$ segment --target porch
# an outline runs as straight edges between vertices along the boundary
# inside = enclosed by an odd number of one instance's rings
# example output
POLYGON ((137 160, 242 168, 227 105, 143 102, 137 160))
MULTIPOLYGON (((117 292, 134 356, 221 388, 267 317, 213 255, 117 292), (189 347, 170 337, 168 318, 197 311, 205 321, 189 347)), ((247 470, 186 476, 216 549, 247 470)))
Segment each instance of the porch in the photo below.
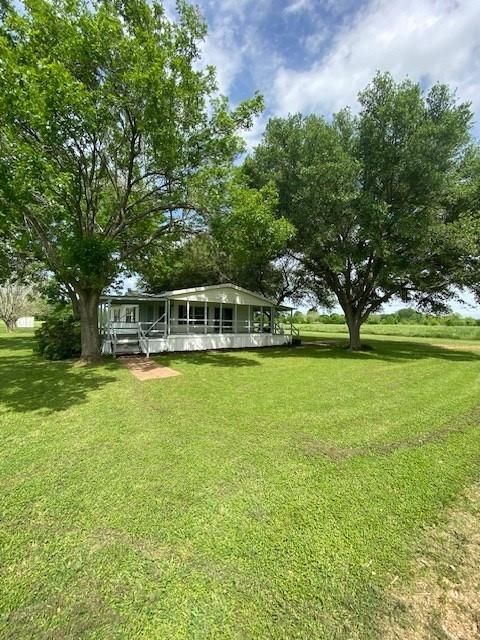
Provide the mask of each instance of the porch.
POLYGON ((102 339, 102 352, 116 355, 122 353, 141 353, 148 356, 152 353, 265 346, 276 346, 289 343, 294 333, 293 324, 288 331, 278 321, 278 312, 291 312, 290 308, 276 305, 270 301, 234 285, 214 286, 168 292, 158 296, 131 293, 120 296, 109 296, 102 299, 99 316, 102 339))

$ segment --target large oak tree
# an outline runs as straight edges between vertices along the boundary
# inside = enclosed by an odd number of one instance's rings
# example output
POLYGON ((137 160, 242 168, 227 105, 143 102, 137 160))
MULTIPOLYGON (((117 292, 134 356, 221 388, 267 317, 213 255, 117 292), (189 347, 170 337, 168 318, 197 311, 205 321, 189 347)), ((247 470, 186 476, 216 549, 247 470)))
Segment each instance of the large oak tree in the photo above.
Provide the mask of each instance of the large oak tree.
POLYGON ((344 311, 350 334, 350 349, 361 349, 360 328, 369 315, 393 298, 438 310, 444 308, 454 293, 451 285, 457 282, 468 252, 464 231, 469 228, 468 213, 461 207, 453 207, 449 196, 459 184, 461 167, 470 141, 469 131, 472 114, 468 104, 458 104, 447 86, 435 85, 426 95, 419 85, 407 80, 397 84, 389 74, 379 74, 359 96, 360 109, 357 116, 345 109, 329 121, 316 115, 272 119, 268 125, 263 140, 244 167, 253 184, 261 185, 273 179, 279 191, 278 214, 286 217, 297 229, 289 248, 316 286, 332 291, 344 311))
POLYGON ((168 19, 160 2, 141 0, 28 0, 19 10, 5 2, 0 18, 0 161, 2 204, 0 215, 6 216, 31 252, 42 258, 69 295, 81 321, 83 358, 93 358, 100 352, 97 325, 99 296, 141 250, 170 235, 175 238, 202 212, 198 190, 220 166, 229 164, 243 146, 237 132, 251 125, 252 117, 263 107, 258 96, 231 111, 225 99, 217 96, 214 69, 199 67, 199 44, 205 35, 205 26, 196 9, 181 1, 177 3, 178 18, 174 23, 168 19))

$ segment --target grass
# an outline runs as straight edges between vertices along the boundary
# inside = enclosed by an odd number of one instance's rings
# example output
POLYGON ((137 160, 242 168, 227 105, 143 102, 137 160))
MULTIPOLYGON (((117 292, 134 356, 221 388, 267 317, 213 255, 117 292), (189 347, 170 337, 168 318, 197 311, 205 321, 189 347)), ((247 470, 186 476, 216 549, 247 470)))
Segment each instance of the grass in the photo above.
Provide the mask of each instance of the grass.
POLYGON ((427 638, 467 640, 480 637, 480 577, 478 569, 480 554, 480 484, 473 484, 458 501, 454 508, 449 509, 445 523, 428 531, 414 556, 416 566, 415 579, 411 584, 398 586, 396 581, 392 586, 392 594, 397 600, 396 616, 385 622, 383 640, 393 640, 404 637, 410 640, 423 640, 427 638))
POLYGON ((404 585, 411 579, 411 561, 423 531, 441 521, 450 505, 478 476, 480 464, 480 350, 465 343, 430 344, 423 340, 372 338, 373 352, 352 354, 334 345, 164 356, 157 359, 183 373, 181 377, 140 382, 116 361, 85 367, 71 362, 47 363, 31 355, 31 338, 24 333, 0 336, 1 513, 0 556, 0 637, 12 639, 241 639, 382 638, 382 619, 395 614, 396 601, 389 587, 395 576, 404 585))
MULTIPOLYGON (((480 339, 480 326, 438 326, 415 325, 399 324, 385 325, 365 324, 362 329, 362 336, 388 336, 413 337, 440 338, 462 340, 476 340, 480 339)), ((314 335, 333 334, 348 334, 348 327, 344 324, 311 323, 313 324, 307 324, 297 325, 300 332, 306 336, 314 335)))

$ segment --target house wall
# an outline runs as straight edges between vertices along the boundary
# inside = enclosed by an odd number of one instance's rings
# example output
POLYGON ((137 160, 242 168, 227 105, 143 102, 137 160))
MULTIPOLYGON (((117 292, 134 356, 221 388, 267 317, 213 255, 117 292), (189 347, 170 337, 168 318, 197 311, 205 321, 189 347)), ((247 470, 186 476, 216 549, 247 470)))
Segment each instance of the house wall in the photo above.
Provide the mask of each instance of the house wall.
POLYGON ((208 302, 229 304, 263 306, 271 306, 269 303, 254 295, 247 292, 239 291, 234 288, 228 287, 219 287, 203 291, 199 291, 186 294, 179 294, 176 296, 170 296, 171 299, 178 299, 202 302, 208 302))

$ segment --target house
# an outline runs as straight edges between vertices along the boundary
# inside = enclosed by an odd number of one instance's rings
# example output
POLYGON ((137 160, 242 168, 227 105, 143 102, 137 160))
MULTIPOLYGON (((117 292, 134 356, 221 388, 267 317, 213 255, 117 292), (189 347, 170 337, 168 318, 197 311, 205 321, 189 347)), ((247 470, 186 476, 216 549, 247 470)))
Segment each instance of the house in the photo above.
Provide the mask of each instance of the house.
POLYGON ((17 319, 15 324, 16 328, 34 328, 34 320, 35 320, 33 316, 24 316, 17 319))
POLYGON ((168 291, 155 295, 130 291, 121 295, 106 295, 101 298, 99 320, 102 339, 102 354, 142 353, 148 357, 152 353, 275 346, 290 344, 296 331, 291 321, 292 308, 277 304, 256 293, 232 284, 220 284, 168 291), (289 312, 290 321, 287 331, 277 322, 278 312, 289 312))

